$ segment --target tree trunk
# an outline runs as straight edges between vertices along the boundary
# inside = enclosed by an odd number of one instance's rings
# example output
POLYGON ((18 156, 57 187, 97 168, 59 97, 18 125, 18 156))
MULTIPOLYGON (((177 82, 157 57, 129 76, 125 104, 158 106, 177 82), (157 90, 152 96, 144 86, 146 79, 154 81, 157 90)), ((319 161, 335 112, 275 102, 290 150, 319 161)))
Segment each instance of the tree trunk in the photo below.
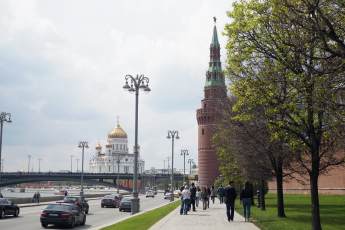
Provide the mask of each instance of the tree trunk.
POLYGON ((263 180, 261 180, 260 191, 260 199, 261 197, 260 206, 261 210, 264 210, 262 211, 266 210, 265 205, 265 181, 263 180))
POLYGON ((283 186, 283 171, 281 165, 279 165, 276 173, 276 177, 277 195, 277 211, 278 217, 286 217, 284 207, 284 203, 283 186))
POLYGON ((310 175, 310 182, 311 194, 312 222, 312 230, 322 230, 320 218, 319 203, 318 186, 318 182, 319 170, 318 163, 316 166, 313 161, 312 170, 312 171, 310 175))

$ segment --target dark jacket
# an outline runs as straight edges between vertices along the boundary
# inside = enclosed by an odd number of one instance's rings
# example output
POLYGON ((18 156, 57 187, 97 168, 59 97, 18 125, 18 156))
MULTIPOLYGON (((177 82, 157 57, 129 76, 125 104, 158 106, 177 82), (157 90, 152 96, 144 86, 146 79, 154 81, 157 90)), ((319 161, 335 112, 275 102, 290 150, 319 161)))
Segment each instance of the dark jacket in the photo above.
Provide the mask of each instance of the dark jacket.
POLYGON ((253 199, 254 194, 252 189, 250 188, 246 188, 248 189, 243 189, 240 194, 240 200, 244 199, 245 198, 249 198, 253 199))
POLYGON ((193 185, 190 189, 191 195, 191 199, 194 199, 195 201, 196 195, 196 187, 194 186, 193 185))
POLYGON ((223 197, 224 195, 224 188, 223 187, 219 187, 217 192, 220 197, 223 197))
POLYGON ((225 199, 225 203, 234 203, 235 199, 236 199, 237 195, 236 191, 234 187, 227 186, 224 190, 225 190, 224 193, 225 193, 224 195, 225 199))

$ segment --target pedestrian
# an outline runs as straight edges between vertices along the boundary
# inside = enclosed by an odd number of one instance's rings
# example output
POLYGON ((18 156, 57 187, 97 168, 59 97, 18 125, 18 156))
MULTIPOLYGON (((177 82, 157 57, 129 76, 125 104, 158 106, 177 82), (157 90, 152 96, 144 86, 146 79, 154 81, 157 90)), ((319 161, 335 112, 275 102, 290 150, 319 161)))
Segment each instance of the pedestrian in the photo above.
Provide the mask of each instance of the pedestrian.
POLYGON ((66 197, 68 194, 67 190, 64 191, 64 196, 66 197))
POLYGON ((191 186, 190 191, 191 195, 190 199, 190 203, 192 207, 192 209, 195 213, 196 209, 195 211, 196 196, 196 188, 194 183, 192 183, 191 186))
POLYGON ((201 191, 199 185, 196 190, 196 198, 195 203, 196 207, 198 207, 200 199, 201 199, 201 191))
POLYGON ((40 194, 41 193, 37 192, 36 200, 39 205, 40 202, 40 194))
POLYGON ((211 199, 214 205, 216 195, 216 191, 213 185, 212 186, 210 192, 211 199))
POLYGON ((211 189, 207 186, 206 190, 207 194, 207 208, 209 208, 210 199, 211 193, 211 189))
MULTIPOLYGON (((189 214, 188 213, 190 203, 191 195, 190 189, 189 191, 187 184, 182 192, 183 206, 183 214, 185 215, 189 214)), ((181 215, 181 212, 180 213, 181 215)))
POLYGON ((226 212, 229 223, 231 221, 233 221, 234 215, 234 209, 235 201, 237 194, 235 188, 233 187, 234 185, 233 181, 230 181, 228 186, 225 189, 225 194, 226 212))
POLYGON ((201 197, 203 205, 203 210, 206 210, 207 206, 207 192, 205 187, 202 187, 201 192, 201 197))
POLYGON ((217 191, 217 192, 220 202, 221 205, 224 201, 224 189, 223 185, 220 185, 220 186, 217 191))
POLYGON ((254 194, 253 191, 251 184, 247 181, 245 184, 245 185, 240 194, 240 199, 243 205, 244 212, 245 222, 249 221, 250 215, 251 204, 252 204, 254 194))

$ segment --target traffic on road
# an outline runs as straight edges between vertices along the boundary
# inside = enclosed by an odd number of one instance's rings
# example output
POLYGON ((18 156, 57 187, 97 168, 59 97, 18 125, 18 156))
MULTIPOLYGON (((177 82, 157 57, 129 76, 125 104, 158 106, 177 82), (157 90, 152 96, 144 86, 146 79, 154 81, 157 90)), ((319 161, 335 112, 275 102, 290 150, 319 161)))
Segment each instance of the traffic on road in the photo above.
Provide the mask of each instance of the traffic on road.
MULTIPOLYGON (((58 229, 68 227, 75 227, 79 229, 92 229, 92 230, 109 223, 109 225, 118 220, 130 215, 131 209, 131 196, 116 194, 111 194, 100 198, 89 200, 81 199, 80 196, 66 196, 64 200, 55 202, 39 206, 27 207, 20 207, 9 200, 4 198, 0 198, 0 229, 13 230, 33 230, 49 228, 50 229, 58 229), (113 207, 111 208, 104 208, 106 207, 113 207)), ((139 195, 141 211, 148 210, 168 202, 170 201, 165 200, 163 194, 159 194, 155 195, 155 192, 149 192, 144 195, 139 195), (146 194, 153 194, 154 200, 152 196, 146 197, 146 194)))

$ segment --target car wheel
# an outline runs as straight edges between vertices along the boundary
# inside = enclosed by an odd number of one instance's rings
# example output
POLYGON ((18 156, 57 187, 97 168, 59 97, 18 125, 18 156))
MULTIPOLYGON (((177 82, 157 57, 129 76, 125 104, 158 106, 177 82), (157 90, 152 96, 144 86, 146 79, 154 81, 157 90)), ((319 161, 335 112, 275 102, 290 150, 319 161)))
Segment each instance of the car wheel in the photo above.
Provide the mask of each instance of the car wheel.
POLYGON ((101 208, 104 208, 104 205, 101 205, 101 208))
POLYGON ((86 221, 86 216, 84 216, 83 221, 81 223, 82 226, 85 225, 86 221))
POLYGON ((16 209, 14 216, 14 217, 18 217, 19 213, 19 209, 16 209))
POLYGON ((5 215, 4 210, 0 210, 0 219, 4 218, 5 215))
POLYGON ((47 228, 48 226, 49 225, 45 223, 41 223, 41 225, 43 228, 47 228))
POLYGON ((120 207, 119 209, 120 213, 122 210, 120 207))

